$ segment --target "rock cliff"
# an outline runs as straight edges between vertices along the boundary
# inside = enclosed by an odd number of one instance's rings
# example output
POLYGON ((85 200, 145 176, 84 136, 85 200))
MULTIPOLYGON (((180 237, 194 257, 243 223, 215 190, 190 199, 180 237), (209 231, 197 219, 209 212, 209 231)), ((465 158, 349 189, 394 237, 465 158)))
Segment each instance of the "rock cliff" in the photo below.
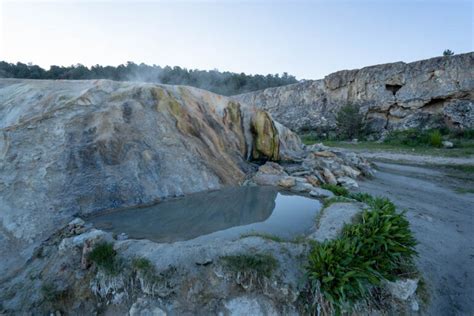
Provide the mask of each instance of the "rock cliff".
POLYGON ((34 245, 75 215, 88 214, 102 210, 151 203, 162 198, 239 184, 253 167, 249 160, 275 160, 291 156, 293 150, 300 149, 299 139, 284 127, 275 123, 267 113, 250 106, 243 106, 232 100, 197 88, 102 80, 94 81, 61 81, 0 79, 0 249, 10 252, 0 270, 13 265, 18 257, 27 258, 34 245))
POLYGON ((388 130, 401 130, 414 127, 427 128, 444 126, 455 129, 474 129, 474 52, 452 56, 432 58, 411 63, 398 62, 367 67, 355 70, 344 70, 331 74, 320 80, 308 81, 281 87, 272 88, 240 95, 233 97, 238 101, 257 106, 269 112, 279 122, 297 132, 313 131, 322 133, 335 129, 335 115, 340 107, 350 103, 360 105, 360 110, 365 116, 369 131, 378 137, 388 130))

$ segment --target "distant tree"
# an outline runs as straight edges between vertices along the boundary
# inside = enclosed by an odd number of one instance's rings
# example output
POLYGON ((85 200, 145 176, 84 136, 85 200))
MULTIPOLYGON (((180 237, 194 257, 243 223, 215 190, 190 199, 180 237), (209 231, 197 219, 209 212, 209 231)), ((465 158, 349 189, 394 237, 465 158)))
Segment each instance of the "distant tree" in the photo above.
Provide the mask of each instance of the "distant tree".
POLYGON ((450 56, 454 55, 454 52, 449 49, 447 49, 443 51, 443 56, 450 56))
POLYGON ((120 81, 129 80, 170 84, 188 85, 204 89, 224 95, 234 95, 267 88, 285 85, 297 82, 296 78, 284 72, 280 78, 280 74, 256 75, 249 75, 242 73, 220 72, 216 69, 208 71, 167 66, 163 68, 159 66, 155 65, 150 66, 143 63, 138 65, 130 61, 117 67, 109 66, 94 65, 90 68, 80 64, 72 65, 67 67, 52 65, 49 70, 45 70, 38 66, 30 63, 26 64, 21 63, 13 64, 0 61, 0 78, 20 78, 43 79, 108 79, 120 81))
POLYGON ((336 115, 336 120, 337 134, 338 138, 345 140, 351 140, 355 138, 359 138, 363 136, 364 132, 364 116, 359 111, 359 106, 352 104, 348 104, 340 108, 336 115))

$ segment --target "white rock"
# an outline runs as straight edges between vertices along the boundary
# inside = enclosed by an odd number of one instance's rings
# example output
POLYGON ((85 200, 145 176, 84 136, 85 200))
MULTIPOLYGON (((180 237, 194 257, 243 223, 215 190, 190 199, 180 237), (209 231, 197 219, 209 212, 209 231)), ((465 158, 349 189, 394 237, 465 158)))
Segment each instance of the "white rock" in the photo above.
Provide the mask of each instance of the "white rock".
POLYGON ((72 227, 75 226, 84 226, 85 224, 85 223, 82 219, 78 218, 73 219, 71 222, 69 222, 68 226, 72 227))
POLYGON ((454 146, 454 144, 452 142, 448 141, 442 141, 442 144, 444 148, 453 148, 454 146))
POLYGON ((61 252, 65 252, 74 247, 82 247, 82 246, 86 240, 96 240, 94 241, 105 240, 109 241, 113 238, 109 234, 101 230, 93 229, 92 230, 77 236, 72 237, 63 239, 59 245, 57 249, 61 252))
POLYGON ((310 196, 322 198, 329 198, 334 197, 334 194, 330 191, 325 189, 319 188, 314 188, 313 190, 309 192, 310 196))
POLYGON ((323 170, 323 175, 327 183, 335 185, 337 184, 337 181, 334 175, 329 169, 325 168, 323 170))
POLYGON ((418 279, 407 279, 405 280, 398 280, 394 282, 387 281, 386 283, 386 287, 392 296, 401 300, 406 300, 410 297, 416 292, 418 285, 418 279))
POLYGON ((412 311, 418 312, 419 310, 419 304, 417 300, 416 299, 411 302, 411 307, 412 311))
POLYGON ((352 178, 357 178, 361 173, 360 171, 356 170, 353 168, 349 166, 345 165, 341 165, 341 168, 343 172, 347 175, 352 178))
POLYGON ((357 182, 353 179, 349 177, 339 177, 338 179, 337 177, 337 182, 343 186, 350 189, 351 188, 358 188, 359 186, 357 182))
POLYGON ((285 188, 290 188, 294 186, 295 186, 296 183, 295 178, 291 177, 283 177, 285 178, 281 178, 278 182, 278 185, 285 188))

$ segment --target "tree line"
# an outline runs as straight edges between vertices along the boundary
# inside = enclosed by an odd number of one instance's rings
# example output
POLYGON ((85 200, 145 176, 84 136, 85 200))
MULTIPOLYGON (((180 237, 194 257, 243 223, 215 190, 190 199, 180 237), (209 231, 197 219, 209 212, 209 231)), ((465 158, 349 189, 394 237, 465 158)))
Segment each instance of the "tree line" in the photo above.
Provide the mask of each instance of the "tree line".
POLYGON ((181 85, 188 85, 208 90, 223 95, 234 95, 262 89, 296 83, 297 81, 295 77, 285 72, 280 76, 279 74, 258 75, 248 75, 244 73, 221 72, 217 70, 206 71, 202 70, 182 68, 177 66, 173 67, 168 66, 162 67, 156 65, 136 64, 132 62, 127 62, 116 67, 96 65, 89 68, 80 64, 65 67, 53 65, 48 71, 37 65, 20 63, 12 64, 0 60, 0 78, 48 79, 66 79, 70 80, 91 79, 109 79, 119 81, 133 81, 154 82, 166 84, 181 85))

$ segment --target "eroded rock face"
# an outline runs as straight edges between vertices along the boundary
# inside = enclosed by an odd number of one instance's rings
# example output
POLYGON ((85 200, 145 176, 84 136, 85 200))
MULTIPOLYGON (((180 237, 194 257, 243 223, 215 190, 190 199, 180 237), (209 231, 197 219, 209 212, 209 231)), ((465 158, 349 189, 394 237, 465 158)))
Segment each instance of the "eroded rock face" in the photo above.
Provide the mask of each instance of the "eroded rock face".
POLYGON ((333 130, 335 126, 335 115, 340 107, 350 103, 359 105, 367 120, 370 130, 377 136, 388 130, 400 130, 417 127, 428 128, 446 125, 451 128, 466 129, 474 128, 474 52, 447 57, 440 57, 409 63, 401 62, 372 66, 356 70, 345 70, 331 74, 320 80, 308 81, 281 87, 267 89, 240 95, 233 97, 237 100, 257 106, 270 112, 275 119, 291 129, 300 132, 312 130, 321 133, 333 130))
POLYGON ((281 125, 278 130, 271 117, 265 112, 218 95, 197 88, 102 80, 71 81, 26 80, 0 79, 0 250, 13 254, 0 267, 0 275, 8 267, 13 267, 19 258, 27 258, 36 243, 69 220, 73 214, 83 215, 107 209, 145 204, 166 197, 219 188, 225 185, 238 185, 252 168, 248 161, 254 159, 278 160, 280 144, 291 138, 291 144, 281 146, 286 150, 285 156, 301 144, 289 135, 293 134, 281 125), (285 137, 280 140, 279 132, 285 137))

